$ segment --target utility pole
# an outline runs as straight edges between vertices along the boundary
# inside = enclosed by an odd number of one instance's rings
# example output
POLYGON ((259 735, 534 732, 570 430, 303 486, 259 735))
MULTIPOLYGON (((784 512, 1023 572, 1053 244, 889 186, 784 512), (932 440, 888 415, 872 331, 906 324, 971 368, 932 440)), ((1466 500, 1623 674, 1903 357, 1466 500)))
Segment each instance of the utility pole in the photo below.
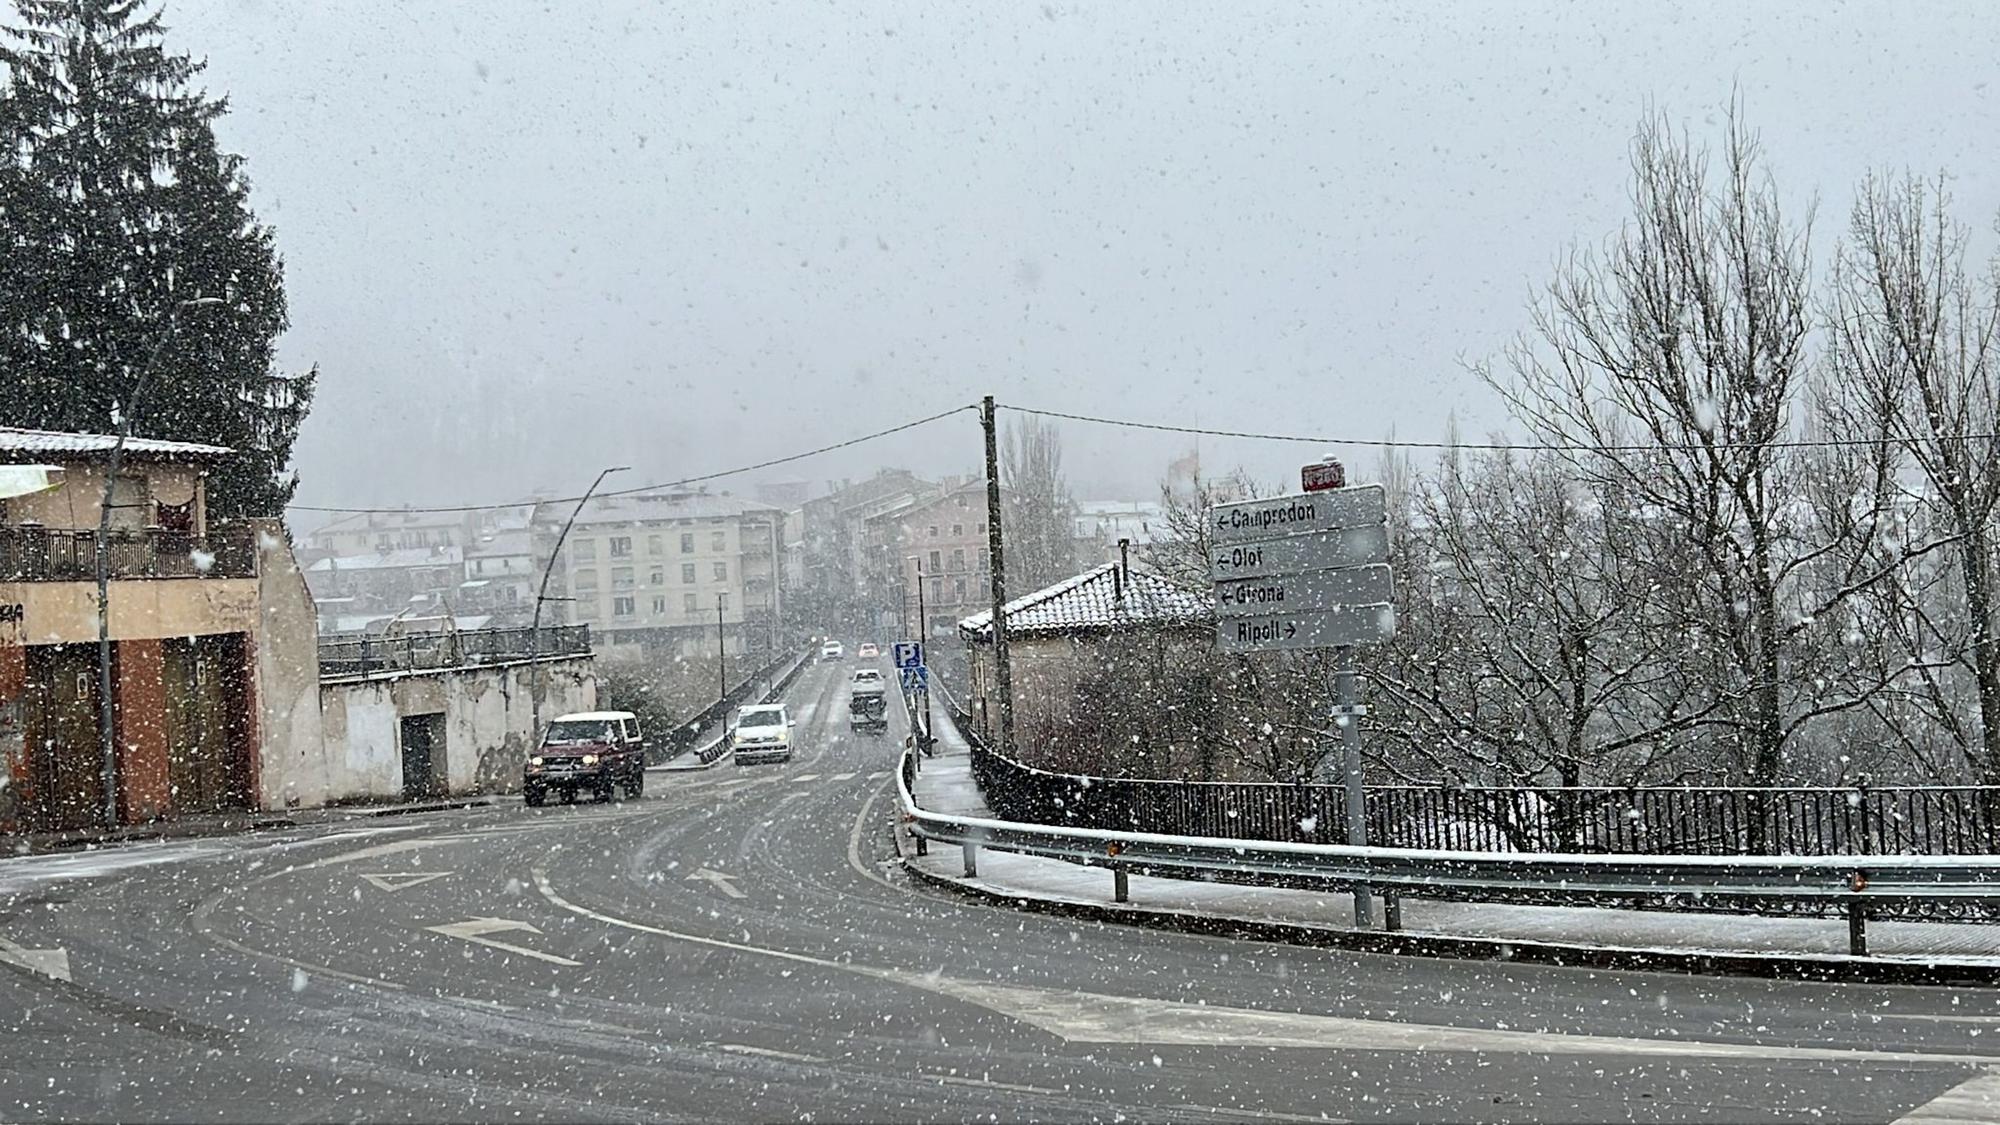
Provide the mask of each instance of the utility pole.
POLYGON ((529 655, 533 672, 531 694, 531 740, 539 737, 539 719, 544 688, 543 666, 539 659, 539 625, 542 607, 547 598, 546 592, 553 570, 567 536, 583 507, 608 475, 628 470, 629 466, 615 466, 603 469, 579 499, 559 533, 545 566, 535 602, 531 620, 529 655))
MULTIPOLYGON (((920 555, 916 559, 916 579, 919 629, 916 638, 927 664, 928 658, 928 621, 924 590, 924 576, 922 559, 920 555)), ((931 742, 930 731, 930 714, 928 694, 928 681, 926 677, 919 690, 920 704, 916 710, 920 718, 920 726, 917 734, 920 749, 927 757, 930 753, 931 742)), ((923 674, 927 677, 929 673, 927 669, 923 674)))
MULTIPOLYGON (((1359 702, 1359 680, 1352 647, 1344 646, 1335 649, 1337 702, 1332 711, 1335 723, 1340 727, 1342 748, 1342 779, 1344 794, 1347 843, 1355 847, 1367 846, 1364 779, 1361 752, 1360 720, 1366 709, 1359 702)), ((1374 923, 1371 890, 1366 884, 1356 884, 1353 891, 1355 925, 1359 929, 1370 929, 1374 923)), ((1393 915, 1394 897, 1392 892, 1390 903, 1393 915)), ((1327 772, 1323 758, 1322 773, 1327 772)))
POLYGON ((981 415, 984 437, 987 495, 990 577, 992 604, 993 651, 995 664, 995 690, 999 698, 1001 753, 1011 756, 1013 749, 1013 704, 1004 611, 1006 595, 1002 525, 1002 511, 994 398, 988 394, 982 398, 981 415))
POLYGON ((726 643, 724 629, 724 612, 723 601, 726 595, 718 592, 716 602, 718 637, 718 669, 719 699, 726 699, 728 692, 726 661, 726 643))
POLYGON ((114 723, 115 719, 112 650, 108 625, 109 579, 109 528, 115 483, 121 472, 124 452, 158 358, 179 327, 180 315, 185 309, 224 304, 219 297, 198 297, 177 302, 169 311, 166 325, 151 349, 132 387, 130 399, 120 412, 118 431, 111 450, 100 503, 98 527, 94 540, 94 564, 97 593, 99 724, 100 765, 105 825, 114 828, 119 824, 118 769, 114 723))

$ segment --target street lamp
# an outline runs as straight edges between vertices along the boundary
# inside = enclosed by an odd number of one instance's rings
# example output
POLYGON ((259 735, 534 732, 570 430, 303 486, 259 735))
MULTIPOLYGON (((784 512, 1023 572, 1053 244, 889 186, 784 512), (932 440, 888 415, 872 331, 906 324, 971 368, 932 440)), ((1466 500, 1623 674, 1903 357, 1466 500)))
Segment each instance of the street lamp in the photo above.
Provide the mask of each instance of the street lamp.
POLYGON ((539 654, 539 623, 543 604, 547 599, 546 592, 555 562, 576 519, 587 502, 608 475, 629 470, 629 466, 615 466, 603 469, 580 498, 560 531, 546 564, 535 602, 531 620, 529 657, 533 673, 531 696, 531 739, 539 736, 539 719, 543 689, 543 674, 539 654))
POLYGON ((97 593, 99 720, 99 740, 105 823, 113 829, 119 824, 117 787, 118 775, 114 721, 112 654, 108 625, 109 572, 108 538, 114 486, 122 468, 123 454, 157 361, 179 326, 181 314, 187 309, 225 304, 221 297, 203 296, 179 301, 170 308, 165 326, 154 343, 132 387, 128 401, 120 412, 119 427, 110 455, 101 498, 98 525, 94 541, 94 564, 97 593))

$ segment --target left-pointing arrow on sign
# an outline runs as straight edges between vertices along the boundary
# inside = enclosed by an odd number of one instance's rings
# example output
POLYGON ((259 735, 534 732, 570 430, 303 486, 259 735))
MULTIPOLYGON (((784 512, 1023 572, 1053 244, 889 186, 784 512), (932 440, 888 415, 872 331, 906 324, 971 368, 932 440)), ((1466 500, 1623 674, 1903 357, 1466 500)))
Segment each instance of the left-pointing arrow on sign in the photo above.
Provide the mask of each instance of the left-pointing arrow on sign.
POLYGON ((485 936, 490 933, 519 931, 540 935, 540 930, 530 923, 514 920, 491 918, 474 918, 466 921, 426 928, 431 931, 481 945, 565 966, 577 967, 581 962, 521 946, 495 940, 485 936))
POLYGON ((66 948, 59 947, 46 949, 28 949, 4 937, 0 937, 0 963, 11 964, 58 980, 67 981, 72 980, 66 948))

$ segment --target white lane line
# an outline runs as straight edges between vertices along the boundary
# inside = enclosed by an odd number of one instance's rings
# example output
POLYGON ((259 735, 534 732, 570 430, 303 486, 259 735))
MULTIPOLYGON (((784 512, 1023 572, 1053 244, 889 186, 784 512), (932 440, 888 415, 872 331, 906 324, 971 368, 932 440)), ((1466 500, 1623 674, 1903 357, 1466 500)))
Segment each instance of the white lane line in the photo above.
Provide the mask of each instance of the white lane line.
POLYGON ((818 780, 820 775, 816 773, 808 773, 795 776, 790 780, 795 783, 806 783, 818 780))
POLYGON ((429 931, 512 953, 524 955, 551 963, 571 967, 580 967, 580 962, 556 955, 488 938, 482 935, 497 932, 523 931, 540 935, 540 930, 531 924, 523 921, 492 918, 476 918, 446 925, 426 927, 429 931))
POLYGON ((1895 1120, 1891 1125, 1972 1125, 2000 1120, 2000 1072, 1989 1071, 1956 1086, 1895 1120))
POLYGON ((827 1061, 821 1057, 746 1044, 724 1043, 716 1043, 716 1049, 738 1054, 782 1059, 801 1062, 818 1063, 827 1061))
POLYGON ((1544 1055, 1604 1055, 1804 1060, 1894 1064, 1935 1063, 1966 1066, 2000 1064, 2000 1058, 1973 1055, 1640 1038, 1462 1027, 1219 1006, 1006 985, 879 968, 675 931, 609 915, 570 902, 556 892, 542 868, 530 872, 542 896, 557 907, 603 923, 684 942, 864 976, 974 1004, 1074 1042, 1232 1046, 1248 1044, 1353 1051, 1428 1051, 1499 1052, 1544 1055))
POLYGON ((879 781, 887 778, 891 775, 891 771, 876 771, 871 773, 867 776, 869 781, 879 781))
POLYGON ((849 771, 832 775, 829 780, 838 782, 843 781, 851 781, 857 776, 857 772, 853 771, 849 771))
POLYGON ((0 963, 10 964, 62 981, 71 981, 72 977, 66 947, 29 949, 0 935, 0 963))
POLYGON ((1004 1082, 988 1079, 920 1071, 917 1076, 947 1084, 975 1088, 1059 1096, 1067 1096, 1066 1092, 1039 1086, 1004 1082))

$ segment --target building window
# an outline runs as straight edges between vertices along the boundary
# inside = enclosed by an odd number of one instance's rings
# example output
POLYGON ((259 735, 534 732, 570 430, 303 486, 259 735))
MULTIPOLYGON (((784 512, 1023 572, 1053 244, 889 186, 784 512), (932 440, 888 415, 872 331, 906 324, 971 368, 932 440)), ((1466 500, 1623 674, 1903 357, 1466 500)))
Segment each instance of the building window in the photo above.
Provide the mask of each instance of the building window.
POLYGON ((697 595, 690 593, 686 593, 683 600, 684 612, 691 616, 698 612, 698 602, 697 595))
POLYGON ((650 570, 649 579, 650 585, 656 586, 663 585, 665 581, 663 567, 655 567, 650 570))
POLYGON ((573 541, 572 548, 575 559, 582 561, 594 561, 597 557, 595 540, 585 538, 573 541))
MULTIPOLYGON (((932 550, 929 554, 929 563, 931 571, 934 573, 942 569, 941 556, 941 552, 937 550, 932 550)), ((1004 621, 1000 624, 1004 625, 1004 621)))
POLYGON ((652 600, 652 612, 656 615, 664 615, 667 611, 667 600, 665 596, 655 596, 652 600))
POLYGON ((720 552, 725 550, 727 541, 726 532, 722 531, 714 531, 711 537, 711 551, 720 552))
POLYGON ((967 496, 962 493, 955 497, 956 505, 961 508, 967 507, 969 502, 967 496))
POLYGON ((613 598, 613 614, 617 617, 632 617, 635 612, 635 599, 630 596, 619 596, 613 598))
POLYGON ((658 556, 664 554, 663 536, 655 534, 647 537, 649 555, 658 556))
POLYGON ((954 580, 956 601, 963 603, 967 596, 967 587, 965 579, 959 578, 954 580))
POLYGON ((953 524, 951 533, 954 538, 962 537, 964 533, 964 524, 953 524))
POLYGON ((939 527, 936 525, 931 525, 928 529, 928 537, 935 538, 939 536, 939 527))
POLYGON ((611 585, 614 590, 629 590, 635 587, 635 575, 633 569, 629 567, 618 567, 611 570, 611 585))
POLYGON ((632 540, 630 536, 614 536, 609 539, 609 553, 612 558, 629 557, 632 553, 632 540))
POLYGON ((599 580, 598 572, 592 568, 576 571, 574 586, 579 591, 594 591, 598 588, 599 580))
POLYGON ((683 584, 691 584, 696 581, 695 570, 695 565, 691 563, 681 565, 681 576, 683 584))
POLYGON ((685 554, 693 553, 695 549, 694 544, 694 535, 691 533, 682 533, 680 536, 680 553, 685 554))
POLYGON ((727 562, 717 562, 713 564, 713 576, 718 581, 726 581, 728 576, 727 562))
POLYGON ((931 586, 930 597, 933 602, 941 602, 943 598, 943 580, 938 578, 931 579, 931 586))
POLYGON ((953 550, 951 564, 952 570, 957 571, 963 571, 966 566, 966 558, 964 548, 958 548, 953 550))

